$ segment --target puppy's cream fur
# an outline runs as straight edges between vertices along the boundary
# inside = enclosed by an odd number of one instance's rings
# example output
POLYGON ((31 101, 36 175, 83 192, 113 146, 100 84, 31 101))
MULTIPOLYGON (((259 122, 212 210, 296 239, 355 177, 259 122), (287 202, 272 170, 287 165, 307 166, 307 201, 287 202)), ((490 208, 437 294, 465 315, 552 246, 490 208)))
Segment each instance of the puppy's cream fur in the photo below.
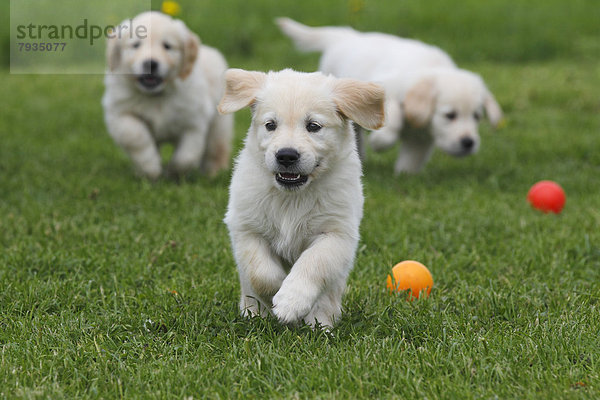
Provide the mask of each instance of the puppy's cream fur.
POLYGON ((341 301, 347 277, 353 265, 358 240, 363 201, 360 164, 350 119, 372 130, 383 124, 384 92, 378 85, 346 79, 338 79, 318 73, 301 73, 290 70, 266 73, 235 70, 226 73, 226 92, 219 106, 220 112, 229 113, 250 105, 252 112, 252 120, 243 148, 236 161, 230 188, 230 198, 225 220, 229 230, 241 285, 240 309, 244 315, 266 315, 272 312, 282 323, 296 323, 302 321, 314 326, 318 323, 326 327, 332 327, 341 314, 341 301), (291 152, 298 155, 293 162, 281 157, 291 152))
POLYGON ((385 127, 371 134, 370 142, 375 150, 385 150, 401 139, 402 143, 394 172, 418 172, 426 164, 435 146, 454 156, 463 156, 475 153, 481 144, 477 125, 485 113, 494 127, 503 119, 500 107, 479 76, 471 72, 457 68, 451 58, 439 48, 414 40, 404 39, 382 33, 362 33, 346 27, 325 27, 311 28, 287 18, 276 20, 283 32, 293 40, 301 50, 322 52, 319 70, 340 77, 347 77, 380 83, 387 91, 385 127))
POLYGON ((127 152, 138 172, 151 179, 158 178, 163 173, 158 146, 165 141, 175 143, 175 149, 169 165, 169 172, 180 174, 199 168, 205 173, 212 175, 222 168, 228 167, 233 129, 233 117, 218 114, 216 107, 224 91, 223 75, 228 66, 223 57, 216 49, 200 44, 198 37, 187 28, 183 22, 157 12, 145 12, 121 25, 121 34, 108 39, 107 52, 107 72, 105 78, 106 89, 102 102, 108 131, 117 144, 127 152))

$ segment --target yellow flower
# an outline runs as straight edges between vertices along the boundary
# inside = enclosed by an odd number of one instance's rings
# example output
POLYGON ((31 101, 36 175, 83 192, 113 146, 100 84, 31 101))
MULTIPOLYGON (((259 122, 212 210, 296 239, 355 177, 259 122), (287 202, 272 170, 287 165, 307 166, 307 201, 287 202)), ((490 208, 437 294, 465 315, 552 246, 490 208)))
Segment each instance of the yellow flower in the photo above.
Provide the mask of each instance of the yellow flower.
POLYGON ((502 118, 499 122, 496 127, 496 129, 500 130, 505 128, 507 124, 507 122, 506 118, 502 118))
POLYGON ((162 12, 169 15, 174 16, 180 14, 181 10, 181 8, 179 4, 175 1, 171 1, 167 0, 168 1, 163 1, 161 9, 162 12))
POLYGON ((364 0, 350 0, 349 3, 349 7, 351 12, 353 13, 357 13, 361 11, 365 8, 365 4, 364 0))

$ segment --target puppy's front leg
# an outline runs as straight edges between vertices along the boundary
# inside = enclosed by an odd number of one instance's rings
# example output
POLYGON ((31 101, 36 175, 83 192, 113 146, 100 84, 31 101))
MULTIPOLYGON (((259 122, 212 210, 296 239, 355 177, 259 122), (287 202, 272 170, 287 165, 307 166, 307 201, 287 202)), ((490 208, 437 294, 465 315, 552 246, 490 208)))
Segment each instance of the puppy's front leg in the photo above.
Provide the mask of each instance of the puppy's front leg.
POLYGON ((403 173, 419 173, 430 158, 434 148, 432 140, 424 140, 403 140, 395 166, 394 170, 396 175, 403 173))
POLYGON ((195 130, 184 133, 179 140, 169 165, 169 171, 176 174, 182 174, 199 168, 206 148, 206 143, 207 127, 202 127, 195 130))
POLYGON ((371 145, 374 150, 378 152, 383 151, 393 146, 398 141, 400 133, 403 127, 403 116, 400 104, 396 101, 391 99, 387 99, 385 105, 385 119, 384 126, 378 130, 372 132, 369 139, 371 145))
POLYGON ((137 170, 150 179, 155 179, 159 177, 161 173, 161 158, 154 140, 146 124, 134 116, 128 115, 124 115, 114 118, 107 118, 107 122, 108 130, 111 136, 118 145, 125 150, 133 162, 137 170))
MULTIPOLYGON (((284 281, 277 293, 273 298, 273 312, 278 319, 285 323, 293 323, 298 322, 307 316, 318 301, 322 301, 340 304, 343 290, 334 289, 344 283, 352 267, 357 241, 350 237, 330 233, 326 233, 319 236, 301 255, 284 281)), ((322 303, 321 309, 334 308, 322 303)), ((322 323, 332 324, 328 321, 318 321, 322 323)), ((334 319, 334 315, 327 317, 334 319)))
POLYGON ((240 308, 243 315, 265 315, 269 313, 272 298, 279 289, 286 276, 285 272, 276 256, 272 252, 267 241, 258 235, 246 232, 232 233, 232 239, 234 254, 238 268, 241 290, 240 308))

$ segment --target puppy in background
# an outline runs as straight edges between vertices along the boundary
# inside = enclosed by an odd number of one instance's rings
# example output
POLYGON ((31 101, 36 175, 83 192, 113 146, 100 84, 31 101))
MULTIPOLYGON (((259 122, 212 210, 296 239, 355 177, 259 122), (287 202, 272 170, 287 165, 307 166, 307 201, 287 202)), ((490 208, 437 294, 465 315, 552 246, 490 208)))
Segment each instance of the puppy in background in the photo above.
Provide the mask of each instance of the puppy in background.
POLYGON ((180 21, 158 12, 145 12, 130 20, 125 21, 108 41, 107 50, 107 61, 108 67, 105 79, 106 90, 102 101, 107 129, 114 140, 129 155, 137 171, 147 178, 156 179, 162 174, 162 165, 159 144, 170 141, 175 147, 173 155, 168 166, 168 172, 176 176, 197 169, 208 175, 214 175, 221 169, 228 167, 233 129, 233 117, 218 114, 216 107, 224 91, 223 75, 227 67, 226 61, 216 49, 200 44, 199 38, 180 21))
POLYGON ((421 42, 379 33, 362 33, 346 27, 325 27, 311 28, 287 18, 278 18, 277 22, 282 31, 302 50, 322 52, 319 70, 340 77, 347 77, 380 83, 386 90, 386 126, 370 135, 370 143, 377 152, 392 147, 397 141, 403 140, 395 166, 395 173, 409 172, 414 173, 420 171, 429 159, 436 146, 451 155, 461 157, 477 152, 480 145, 478 125, 485 114, 495 128, 502 119, 502 110, 479 76, 471 72, 457 68, 450 56, 438 48, 421 42))
POLYGON ((229 230, 241 286, 240 307, 243 315, 266 315, 271 313, 283 323, 297 323, 302 321, 313 326, 332 327, 341 314, 341 302, 348 275, 352 268, 359 237, 359 225, 362 217, 363 201, 361 181, 361 164, 358 156, 351 120, 370 130, 382 126, 384 115, 384 91, 379 85, 347 79, 338 79, 318 73, 301 73, 290 70, 265 73, 232 69, 226 73, 226 92, 219 106, 220 112, 231 113, 250 105, 253 118, 243 148, 236 161, 230 188, 230 197, 225 220, 229 230))

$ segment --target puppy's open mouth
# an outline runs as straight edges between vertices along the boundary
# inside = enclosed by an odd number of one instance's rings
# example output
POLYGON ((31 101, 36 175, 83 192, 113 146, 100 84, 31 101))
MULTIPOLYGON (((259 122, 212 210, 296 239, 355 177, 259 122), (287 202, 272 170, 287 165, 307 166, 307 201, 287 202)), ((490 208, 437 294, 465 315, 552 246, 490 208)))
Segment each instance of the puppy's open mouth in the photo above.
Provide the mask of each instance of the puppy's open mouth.
POLYGON ((154 89, 162 84, 163 80, 161 77, 154 75, 150 74, 146 74, 141 76, 137 79, 140 85, 145 88, 148 89, 154 89))
POLYGON ((308 179, 308 176, 295 173, 279 172, 275 175, 276 181, 281 185, 285 187, 291 188, 300 186, 306 183, 308 179))

